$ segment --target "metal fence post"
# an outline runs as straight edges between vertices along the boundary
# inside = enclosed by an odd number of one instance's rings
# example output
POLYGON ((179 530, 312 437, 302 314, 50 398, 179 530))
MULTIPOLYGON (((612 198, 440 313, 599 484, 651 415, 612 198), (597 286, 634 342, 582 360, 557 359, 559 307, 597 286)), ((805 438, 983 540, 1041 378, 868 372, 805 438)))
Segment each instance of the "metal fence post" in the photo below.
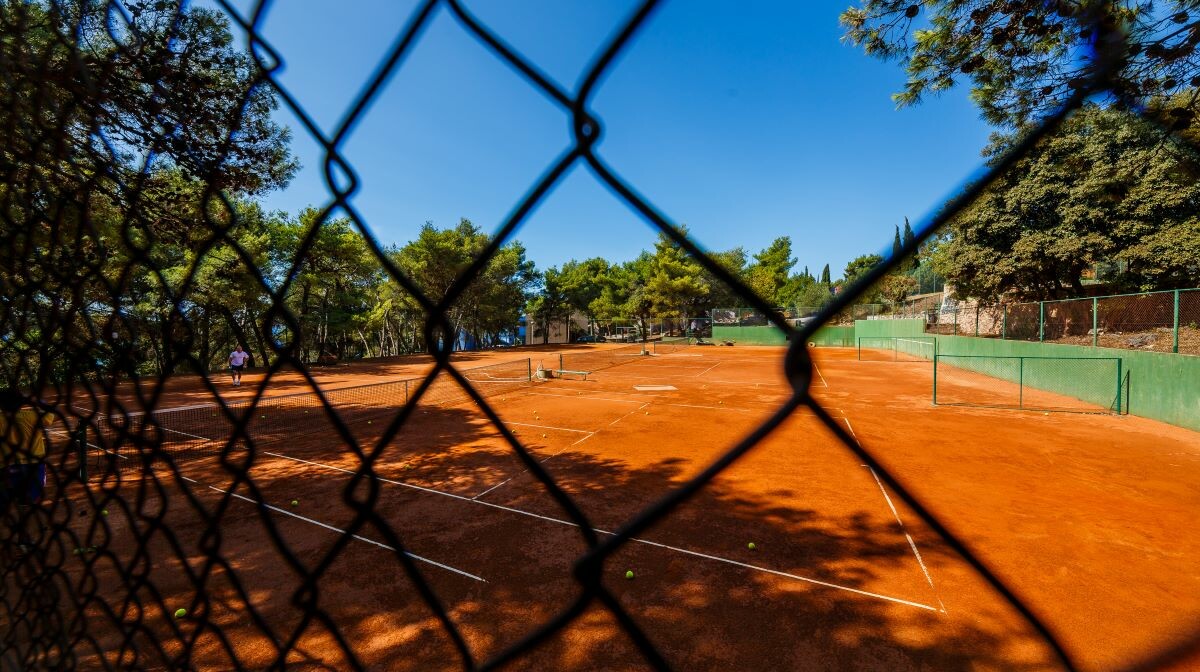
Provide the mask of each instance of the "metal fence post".
POLYGON ((1122 367, 1123 360, 1121 358, 1117 358, 1117 379, 1116 396, 1117 406, 1116 410, 1118 415, 1121 415, 1122 405, 1121 393, 1122 367))
POLYGON ((1092 329, 1093 337, 1092 346, 1097 348, 1098 342, 1098 298, 1093 298, 1093 305, 1092 310, 1093 314, 1092 325, 1092 329))
POLYGON ((1172 353, 1179 353, 1179 338, 1180 316, 1180 289, 1174 290, 1173 303, 1173 342, 1172 353))
POLYGON ((1045 313, 1045 302, 1041 301, 1039 304, 1039 342, 1044 341, 1045 313))
POLYGON ((1007 304, 1002 304, 1002 322, 1001 339, 1006 341, 1006 334, 1007 312, 1007 304))
POLYGON ((936 351, 936 345, 935 347, 933 370, 933 374, 932 378, 933 382, 932 399, 932 405, 937 405, 937 380, 938 358, 936 351))
POLYGON ((977 337, 979 336, 979 325, 980 305, 976 302, 975 311, 975 315, 974 336, 977 337))
POLYGON ((1018 358, 1019 364, 1019 399, 1018 408, 1023 409, 1023 367, 1025 358, 1023 357, 1018 358))

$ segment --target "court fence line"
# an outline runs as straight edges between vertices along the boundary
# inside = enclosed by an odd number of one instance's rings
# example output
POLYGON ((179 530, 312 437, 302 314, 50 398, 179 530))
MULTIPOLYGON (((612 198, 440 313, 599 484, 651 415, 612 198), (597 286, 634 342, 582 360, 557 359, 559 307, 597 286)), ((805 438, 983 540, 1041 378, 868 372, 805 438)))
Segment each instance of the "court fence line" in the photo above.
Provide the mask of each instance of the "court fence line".
POLYGON ((1062 357, 938 354, 933 359, 932 404, 937 405, 972 406, 1023 410, 1122 413, 1123 360, 1118 357, 1062 357), (1038 394, 1036 401, 1028 401, 1030 390, 1053 395, 1038 394))
POLYGON ((1181 289, 1028 302, 988 303, 948 299, 935 306, 913 311, 881 312, 861 319, 921 319, 925 321, 927 333, 1083 345, 1099 347, 1200 355, 1200 288, 1181 289))

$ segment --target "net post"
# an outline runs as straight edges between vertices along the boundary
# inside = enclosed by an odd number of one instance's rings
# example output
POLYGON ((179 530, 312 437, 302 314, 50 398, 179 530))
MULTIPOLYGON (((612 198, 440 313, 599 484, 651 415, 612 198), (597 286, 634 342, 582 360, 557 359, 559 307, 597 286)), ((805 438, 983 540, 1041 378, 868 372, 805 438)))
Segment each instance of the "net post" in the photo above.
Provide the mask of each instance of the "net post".
POLYGON ((1092 334, 1093 332, 1092 346, 1097 348, 1098 344, 1098 298, 1093 297, 1092 316, 1092 334))
POLYGON ((533 381, 532 375, 531 358, 527 358, 527 381, 533 381))
POLYGON ((1179 353, 1179 338, 1180 316, 1180 290, 1176 289, 1173 293, 1173 338, 1172 353, 1179 353))
POLYGON ((1039 342, 1044 342, 1045 313, 1045 301, 1041 301, 1039 304, 1039 342))
POLYGON ((1019 399, 1018 408, 1023 409, 1023 372, 1025 357, 1018 357, 1019 367, 1019 399))
POLYGON ((857 342, 858 340, 857 347, 857 356, 858 362, 862 360, 861 354, 862 348, 862 337, 858 337, 857 342))
POLYGON ((563 361, 563 354, 560 352, 558 357, 559 361, 559 368, 558 366, 559 371, 561 371, 565 370, 564 364, 563 361))

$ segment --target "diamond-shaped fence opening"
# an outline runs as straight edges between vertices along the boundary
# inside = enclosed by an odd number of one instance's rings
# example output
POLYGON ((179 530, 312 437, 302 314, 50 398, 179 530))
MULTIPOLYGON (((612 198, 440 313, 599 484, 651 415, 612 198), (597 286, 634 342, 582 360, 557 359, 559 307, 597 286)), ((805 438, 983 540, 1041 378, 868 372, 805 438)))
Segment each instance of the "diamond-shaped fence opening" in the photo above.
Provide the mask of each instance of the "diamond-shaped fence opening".
MULTIPOLYGON (((590 96, 658 4, 642 3, 605 44, 574 92, 558 86, 456 2, 421 2, 335 131, 324 133, 274 75, 284 60, 259 33, 263 5, 244 16, 221 2, 255 57, 194 38, 215 15, 160 2, 16 3, 0 8, 4 115, 0 311, 0 367, 6 386, 34 391, 50 424, 46 507, 6 507, 6 526, 32 536, 3 551, 0 661, 12 669, 271 668, 317 664, 359 669, 370 646, 403 642, 454 668, 491 668, 521 660, 545 667, 569 658, 554 640, 570 627, 614 622, 649 666, 667 669, 672 656, 657 644, 668 621, 637 621, 603 568, 642 542, 642 533, 676 515, 688 521, 694 497, 733 497, 714 481, 780 426, 801 421, 866 468, 1013 607, 1066 666, 1071 663, 1047 625, 853 437, 851 428, 813 397, 808 343, 848 345, 820 330, 879 314, 855 300, 903 259, 890 259, 821 308, 771 306, 715 262, 593 150, 601 124, 589 111, 590 96), (527 355, 476 363, 450 357, 459 333, 486 343, 508 327, 453 311, 462 296, 488 288, 480 282, 527 216, 575 165, 586 165, 609 191, 738 296, 738 305, 706 314, 666 316, 635 325, 606 321, 588 325, 592 335, 640 341, 638 357, 672 355, 727 328, 775 325, 792 340, 770 416, 709 463, 602 530, 581 505, 569 470, 550 463, 536 439, 536 409, 520 424, 493 408, 493 401, 540 384, 544 369, 527 355), (358 180, 341 151, 344 140, 417 44, 433 12, 447 10, 462 31, 573 120, 569 150, 549 164, 490 240, 437 290, 376 242, 349 198, 358 180), (479 535, 506 507, 473 505, 491 474, 462 474, 438 493, 448 508, 435 510, 414 499, 395 506, 380 489, 399 485, 396 469, 424 478, 432 461, 453 458, 418 449, 427 434, 454 431, 465 442, 515 461, 545 496, 545 510, 527 514, 576 551, 572 565, 530 588, 558 595, 557 609, 511 626, 494 649, 481 653, 468 645, 481 605, 449 609, 486 579, 452 565, 412 522, 479 535), (281 131, 268 121, 277 99, 325 151, 332 201, 298 223, 275 222, 276 238, 255 236, 246 221, 272 217, 252 207, 248 197, 284 182, 295 167, 268 149, 281 131), (354 293, 357 274, 386 274, 394 301, 377 319, 377 340, 331 342, 320 337, 323 322, 346 317, 319 310, 320 296, 354 293), (434 361, 375 384, 329 386, 317 381, 312 364, 335 365, 348 356, 391 356, 420 348, 434 361), (220 396, 209 376, 238 342, 246 343, 262 368, 236 397, 220 396), (311 283, 312 264, 333 258, 340 231, 365 233, 354 265, 322 270, 332 287, 311 283), (316 466, 297 434, 316 427, 340 457, 316 466), (337 525, 314 522, 294 492, 314 492, 338 511, 337 525), (222 76, 220 83, 194 77, 190 59, 203 58, 222 76), (372 595, 404 594, 401 608, 378 614, 372 595), (337 477, 317 487, 309 467, 337 477), (347 604, 361 609, 353 623, 339 618, 347 604), (288 393, 267 393, 267 383, 290 385, 288 393), (239 297, 235 310, 213 297, 239 297)), ((1097 319, 1108 329, 1161 323, 1162 304, 1137 300, 1093 317, 1088 306, 1023 304, 955 311, 954 332, 1030 340, 1076 336, 1097 319)), ((1103 83, 1103 71, 916 234, 918 246, 1103 83)), ((490 527, 491 541, 470 537, 518 574, 523 568, 518 529, 490 527)), ((1193 343, 1200 294, 1189 291, 1178 300, 1181 353, 1193 343)), ((411 482, 410 492, 434 490, 411 482)))

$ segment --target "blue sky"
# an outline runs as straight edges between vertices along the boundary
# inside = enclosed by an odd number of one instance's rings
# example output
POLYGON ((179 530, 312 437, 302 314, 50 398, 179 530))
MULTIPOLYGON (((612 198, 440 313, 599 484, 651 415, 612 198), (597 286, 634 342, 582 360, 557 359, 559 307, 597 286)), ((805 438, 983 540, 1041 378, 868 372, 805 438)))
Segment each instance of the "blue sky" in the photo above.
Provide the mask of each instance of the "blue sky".
MULTIPOLYGON (((782 235, 791 235, 799 268, 830 264, 836 277, 849 259, 863 253, 890 250, 893 226, 932 212, 979 167, 989 131, 961 88, 915 108, 897 111, 890 97, 905 81, 900 64, 877 62, 842 42, 837 16, 852 0, 743 3, 669 0, 662 5, 600 86, 590 107, 606 129, 597 149, 606 161, 672 219, 685 224, 704 248, 720 251, 741 245, 752 254, 782 235)), ((466 217, 490 232, 500 225, 531 184, 570 143, 570 119, 472 38, 442 7, 343 147, 362 184, 352 201, 380 242, 403 244, 427 221, 444 228, 466 217)), ((335 128, 401 30, 417 3, 407 0, 352 0, 333 13, 328 2, 288 0, 271 4, 262 32, 286 62, 280 81, 327 133, 335 128)), ((593 256, 625 261, 653 244, 654 232, 579 165, 537 209, 516 235, 539 268, 593 256)), ((635 6, 630 2, 562 2, 558 0, 467 1, 476 15, 562 85, 574 91, 597 50, 635 6)), ((277 120, 296 129, 293 150, 304 167, 289 188, 266 196, 266 207, 291 212, 330 201, 320 151, 290 114, 281 110, 277 120)))

